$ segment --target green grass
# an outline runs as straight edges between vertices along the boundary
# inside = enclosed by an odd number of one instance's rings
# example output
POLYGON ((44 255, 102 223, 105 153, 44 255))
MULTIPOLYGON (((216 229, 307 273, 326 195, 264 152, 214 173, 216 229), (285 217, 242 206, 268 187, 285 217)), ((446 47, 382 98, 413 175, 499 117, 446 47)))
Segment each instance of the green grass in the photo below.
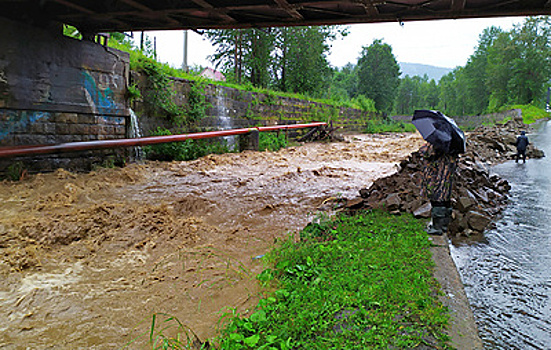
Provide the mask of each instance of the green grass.
POLYGON ((532 124, 538 120, 547 118, 551 117, 551 114, 547 112, 543 109, 530 104, 526 105, 512 105, 504 107, 499 110, 522 109, 523 122, 526 124, 532 124))
POLYGON ((438 286, 432 275, 433 264, 429 249, 430 245, 421 223, 409 215, 395 216, 380 212, 369 212, 354 216, 340 216, 334 219, 320 219, 309 225, 300 234, 300 240, 297 244, 292 237, 282 243, 266 257, 270 267, 258 276, 268 290, 275 290, 260 301, 254 313, 244 318, 232 311, 225 313, 223 320, 228 322, 217 341, 220 349, 386 349, 413 349, 422 345, 443 349, 450 348, 447 344, 448 339, 444 332, 447 326, 448 315, 446 310, 437 300, 438 286))
POLYGON ((120 350, 135 349, 168 350, 184 350, 201 348, 202 349, 207 349, 206 345, 198 346, 198 337, 185 325, 179 321, 176 317, 163 313, 156 313, 151 315, 151 320, 149 324, 149 328, 141 333, 137 332, 137 328, 149 321, 149 317, 144 318, 136 328, 132 330, 133 335, 133 339, 127 342, 120 350), (134 333, 138 333, 136 336, 134 333))

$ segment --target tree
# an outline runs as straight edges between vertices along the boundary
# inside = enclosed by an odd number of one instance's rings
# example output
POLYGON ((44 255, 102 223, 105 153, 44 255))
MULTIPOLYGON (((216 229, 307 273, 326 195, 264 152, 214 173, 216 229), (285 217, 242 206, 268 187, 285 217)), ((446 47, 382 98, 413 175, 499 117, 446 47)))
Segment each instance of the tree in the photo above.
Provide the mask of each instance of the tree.
POLYGON ((436 109, 439 102, 439 89, 434 79, 429 80, 426 74, 422 77, 417 76, 411 77, 408 75, 401 79, 395 98, 394 105, 394 112, 401 115, 412 115, 415 109, 436 109))
POLYGON ((357 65, 358 73, 358 92, 375 101, 376 108, 379 110, 389 112, 392 107, 396 90, 399 84, 400 68, 392 52, 391 46, 387 44, 383 44, 381 39, 375 41, 368 47, 363 47, 363 49, 357 65))
POLYGON ((280 55, 277 56, 279 77, 278 87, 282 90, 291 92, 306 93, 312 95, 320 94, 327 83, 331 73, 326 55, 329 50, 328 41, 333 40, 337 36, 332 27, 323 26, 321 27, 297 27, 281 28, 281 34, 279 38, 278 46, 280 55))
POLYGON ((488 49, 486 76, 486 84, 491 93, 489 105, 489 110, 494 110, 506 104, 526 104, 536 102, 543 104, 545 97, 545 91, 551 77, 551 24, 548 16, 527 18, 522 26, 516 26, 512 31, 500 33, 488 49))
POLYGON ((536 17, 527 19, 522 27, 514 29, 512 37, 513 43, 517 49, 518 56, 514 57, 511 62, 512 70, 512 75, 508 85, 510 93, 508 97, 510 103, 528 104, 542 98, 551 76, 551 23, 548 16, 544 17, 536 17))
POLYGON ((464 67, 458 67, 452 72, 442 77, 438 84, 440 92, 439 97, 439 109, 443 111, 446 114, 453 116, 461 116, 466 114, 466 100, 468 95, 465 82, 464 73, 464 67))
POLYGON ((418 106, 417 105, 418 109, 436 109, 439 103, 439 90, 437 85, 434 79, 431 79, 429 82, 426 74, 421 82, 420 91, 421 101, 422 105, 418 106))
POLYGON ((417 103, 419 92, 419 85, 413 78, 408 75, 406 75, 400 82, 399 86, 397 90, 395 102, 394 107, 394 111, 399 115, 412 115, 414 110, 417 103))
POLYGON ((273 50, 273 47, 275 38, 271 29, 238 29, 234 30, 210 30, 205 32, 206 36, 216 48, 216 52, 210 57, 211 62, 215 63, 215 67, 234 77, 235 81, 240 83, 244 80, 248 80, 254 85, 262 87, 268 86, 270 79, 270 69, 271 59, 270 55, 273 50))
POLYGON ((468 114, 479 114, 485 111, 488 107, 490 96, 490 91, 488 87, 486 71, 488 66, 488 61, 489 49, 503 30, 493 26, 485 29, 479 37, 478 47, 473 55, 469 59, 464 70, 464 77, 468 96, 466 109, 468 114))
POLYGON ((254 85, 262 87, 273 86, 281 90, 316 95, 322 95, 328 83, 331 73, 328 61, 326 56, 330 48, 329 43, 339 35, 346 35, 346 29, 340 27, 323 26, 319 27, 301 27, 233 30, 212 30, 205 33, 216 49, 215 54, 211 56, 211 61, 218 67, 227 74, 231 72, 237 82, 248 81, 254 85))
POLYGON ((495 111, 506 105, 536 103, 542 106, 545 104, 546 90, 551 78, 551 23, 548 16, 528 18, 522 25, 515 26, 513 30, 507 32, 495 27, 486 28, 480 36, 478 46, 475 52, 469 59, 465 67, 459 67, 453 73, 441 79, 439 84, 440 96, 439 106, 448 114, 453 115, 478 114, 495 111))
POLYGON ((349 99, 358 95, 357 90, 357 81, 356 66, 350 63, 349 63, 341 68, 334 68, 333 73, 332 81, 330 85, 330 90, 333 95, 337 95, 343 97, 341 98, 349 99))
POLYGON ((513 59, 519 54, 518 50, 515 46, 510 32, 504 32, 499 34, 488 50, 488 59, 486 71, 486 83, 490 93, 489 109, 494 110, 508 103, 509 99, 509 93, 508 86, 512 76, 513 68, 513 59))

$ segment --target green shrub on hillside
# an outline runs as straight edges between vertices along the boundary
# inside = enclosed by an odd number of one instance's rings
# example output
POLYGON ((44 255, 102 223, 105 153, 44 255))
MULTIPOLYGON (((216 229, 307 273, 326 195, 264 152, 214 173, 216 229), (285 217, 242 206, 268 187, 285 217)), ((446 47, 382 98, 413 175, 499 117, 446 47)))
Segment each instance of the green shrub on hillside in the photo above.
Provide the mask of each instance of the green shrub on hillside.
POLYGON ((372 99, 368 98, 363 95, 360 95, 355 98, 351 99, 355 109, 356 108, 362 110, 366 112, 372 112, 376 113, 377 111, 376 106, 375 108, 375 103, 372 99))
POLYGON ((263 132, 259 134, 259 150, 262 151, 268 150, 271 151, 278 151, 279 149, 287 147, 288 141, 285 133, 263 132))
POLYGON ((142 92, 145 105, 150 114, 157 116, 167 117, 169 119, 176 121, 184 113, 184 109, 176 104, 174 100, 175 91, 173 89, 172 83, 169 77, 160 65, 153 59, 145 57, 140 57, 137 62, 140 70, 147 76, 147 85, 143 94, 142 92))
MULTIPOLYGON (((148 159, 164 161, 184 161, 193 160, 211 154, 220 154, 230 152, 224 141, 217 142, 210 140, 195 140, 189 139, 184 141, 158 144, 144 147, 148 159)), ((172 135, 171 131, 159 127, 151 136, 161 136, 172 135)))

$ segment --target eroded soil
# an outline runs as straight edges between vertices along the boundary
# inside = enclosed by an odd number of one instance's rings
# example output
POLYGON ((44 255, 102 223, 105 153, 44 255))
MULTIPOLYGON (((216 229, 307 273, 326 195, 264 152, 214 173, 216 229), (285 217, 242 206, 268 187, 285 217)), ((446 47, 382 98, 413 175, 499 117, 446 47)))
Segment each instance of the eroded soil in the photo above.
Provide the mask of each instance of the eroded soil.
MULTIPOLYGON (((255 277, 263 269, 262 260, 255 258, 266 253, 277 239, 303 227, 320 211, 330 212, 338 199, 356 197, 359 189, 367 187, 376 179, 395 172, 397 163, 419 148, 423 141, 417 134, 396 135, 350 136, 347 142, 326 144, 318 143, 289 148, 278 152, 250 152, 209 156, 190 162, 132 164, 122 169, 103 169, 87 174, 74 174, 61 170, 54 173, 36 175, 17 183, 0 183, 0 316, 0 349, 113 349, 122 347, 134 337, 149 330, 153 313, 165 313, 177 317, 200 342, 215 336, 220 313, 226 308, 236 308, 237 312, 246 313, 256 305, 260 293, 255 277)), ((140 348, 138 341, 129 348, 140 348)))

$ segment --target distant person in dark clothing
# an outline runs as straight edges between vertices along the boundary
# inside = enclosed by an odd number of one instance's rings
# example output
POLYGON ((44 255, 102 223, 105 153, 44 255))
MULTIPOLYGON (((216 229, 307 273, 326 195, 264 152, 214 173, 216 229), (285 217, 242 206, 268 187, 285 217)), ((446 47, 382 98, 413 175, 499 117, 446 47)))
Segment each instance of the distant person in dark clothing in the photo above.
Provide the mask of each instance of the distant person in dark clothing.
POLYGON ((521 135, 518 136, 515 144, 517 149, 517 152, 515 160, 518 163, 519 158, 522 157, 524 164, 526 161, 526 151, 528 144, 529 146, 529 141, 526 135, 525 136, 525 131, 521 131, 521 135))

